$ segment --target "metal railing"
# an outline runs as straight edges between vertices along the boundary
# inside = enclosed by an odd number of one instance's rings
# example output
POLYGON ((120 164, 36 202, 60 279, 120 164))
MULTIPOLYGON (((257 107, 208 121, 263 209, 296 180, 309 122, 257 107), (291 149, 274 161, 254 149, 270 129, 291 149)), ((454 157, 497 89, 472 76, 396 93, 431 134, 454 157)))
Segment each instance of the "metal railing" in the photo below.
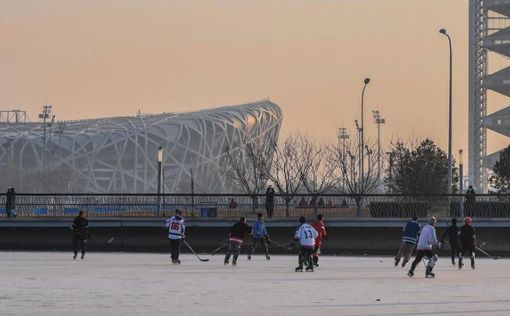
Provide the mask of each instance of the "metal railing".
MULTIPOLYGON (((267 214, 266 195, 224 194, 161 194, 161 205, 158 204, 158 194, 21 194, 17 193, 15 212, 18 217, 69 217, 76 216, 80 210, 85 211, 89 217, 161 217, 173 214, 175 209, 182 209, 186 217, 229 217, 250 216, 258 212, 267 214)), ((393 194, 359 195, 328 194, 320 195, 299 194, 291 197, 277 194, 274 198, 273 217, 284 217, 311 216, 321 213, 330 218, 370 217, 377 218, 406 218, 416 215, 422 218, 430 216, 443 217, 459 217, 463 215, 477 217, 510 217, 510 194, 502 195, 477 195, 475 201, 466 201, 463 195, 405 195, 393 194)), ((5 206, 6 195, 0 195, 0 205, 5 206)), ((5 207, 0 207, 0 217, 6 215, 5 207)))

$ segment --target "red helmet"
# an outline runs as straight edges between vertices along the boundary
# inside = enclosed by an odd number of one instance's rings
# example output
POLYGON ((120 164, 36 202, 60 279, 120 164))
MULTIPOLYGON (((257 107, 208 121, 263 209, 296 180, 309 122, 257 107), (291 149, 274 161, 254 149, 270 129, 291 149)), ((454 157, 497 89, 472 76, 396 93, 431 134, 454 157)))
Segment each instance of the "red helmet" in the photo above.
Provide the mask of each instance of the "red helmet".
POLYGON ((466 217, 464 218, 464 222, 466 225, 470 225, 472 222, 472 218, 470 217, 466 217))

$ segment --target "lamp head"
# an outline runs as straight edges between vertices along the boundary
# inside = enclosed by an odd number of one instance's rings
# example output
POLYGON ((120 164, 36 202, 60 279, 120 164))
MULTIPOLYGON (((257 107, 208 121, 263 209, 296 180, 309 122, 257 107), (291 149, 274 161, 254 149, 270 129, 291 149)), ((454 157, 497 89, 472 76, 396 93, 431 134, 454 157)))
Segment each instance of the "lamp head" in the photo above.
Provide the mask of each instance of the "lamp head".
POLYGON ((365 84, 368 84, 370 82, 370 78, 365 78, 364 81, 365 84))
POLYGON ((446 29, 441 29, 440 28, 439 33, 444 34, 446 35, 447 31, 446 33, 446 29))

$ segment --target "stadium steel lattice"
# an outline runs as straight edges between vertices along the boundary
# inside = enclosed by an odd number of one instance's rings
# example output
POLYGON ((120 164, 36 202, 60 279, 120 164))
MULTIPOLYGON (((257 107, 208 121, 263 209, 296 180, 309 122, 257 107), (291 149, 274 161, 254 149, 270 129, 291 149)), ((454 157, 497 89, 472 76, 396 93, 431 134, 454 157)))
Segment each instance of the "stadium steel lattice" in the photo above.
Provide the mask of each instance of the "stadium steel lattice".
POLYGON ((489 52, 493 52, 505 57, 510 57, 510 27, 508 23, 510 19, 510 0, 470 0, 470 27, 469 44, 470 48, 469 63, 469 181, 474 185, 478 192, 487 192, 487 168, 490 168, 499 157, 499 151, 487 156, 487 128, 510 137, 510 120, 509 107, 487 116, 487 89, 495 91, 506 96, 510 97, 510 67, 499 70, 491 74, 488 73, 489 52))
POLYGON ((162 146, 164 151, 163 172, 163 193, 190 193, 191 175, 193 171, 195 192, 211 193, 234 192, 232 184, 225 176, 224 156, 227 148, 237 149, 243 148, 241 141, 248 139, 270 145, 277 141, 282 120, 282 111, 274 102, 265 101, 193 112, 93 119, 89 120, 57 122, 48 126, 47 123, 0 123, 0 182, 4 185, 14 185, 21 192, 42 192, 154 193, 157 189, 157 147, 162 146))

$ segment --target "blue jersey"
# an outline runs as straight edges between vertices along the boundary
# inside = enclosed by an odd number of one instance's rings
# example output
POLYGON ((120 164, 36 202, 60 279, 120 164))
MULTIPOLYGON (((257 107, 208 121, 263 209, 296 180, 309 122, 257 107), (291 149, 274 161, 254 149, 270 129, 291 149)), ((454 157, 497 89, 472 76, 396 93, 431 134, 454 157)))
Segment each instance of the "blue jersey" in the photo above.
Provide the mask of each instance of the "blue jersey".
POLYGON ((254 223, 253 228, 253 238, 263 238, 267 236, 268 235, 264 221, 260 220, 258 220, 254 223))
POLYGON ((418 236, 419 232, 420 234, 421 226, 415 221, 409 221, 405 226, 403 231, 404 233, 402 240, 404 242, 412 244, 416 244, 418 236))

